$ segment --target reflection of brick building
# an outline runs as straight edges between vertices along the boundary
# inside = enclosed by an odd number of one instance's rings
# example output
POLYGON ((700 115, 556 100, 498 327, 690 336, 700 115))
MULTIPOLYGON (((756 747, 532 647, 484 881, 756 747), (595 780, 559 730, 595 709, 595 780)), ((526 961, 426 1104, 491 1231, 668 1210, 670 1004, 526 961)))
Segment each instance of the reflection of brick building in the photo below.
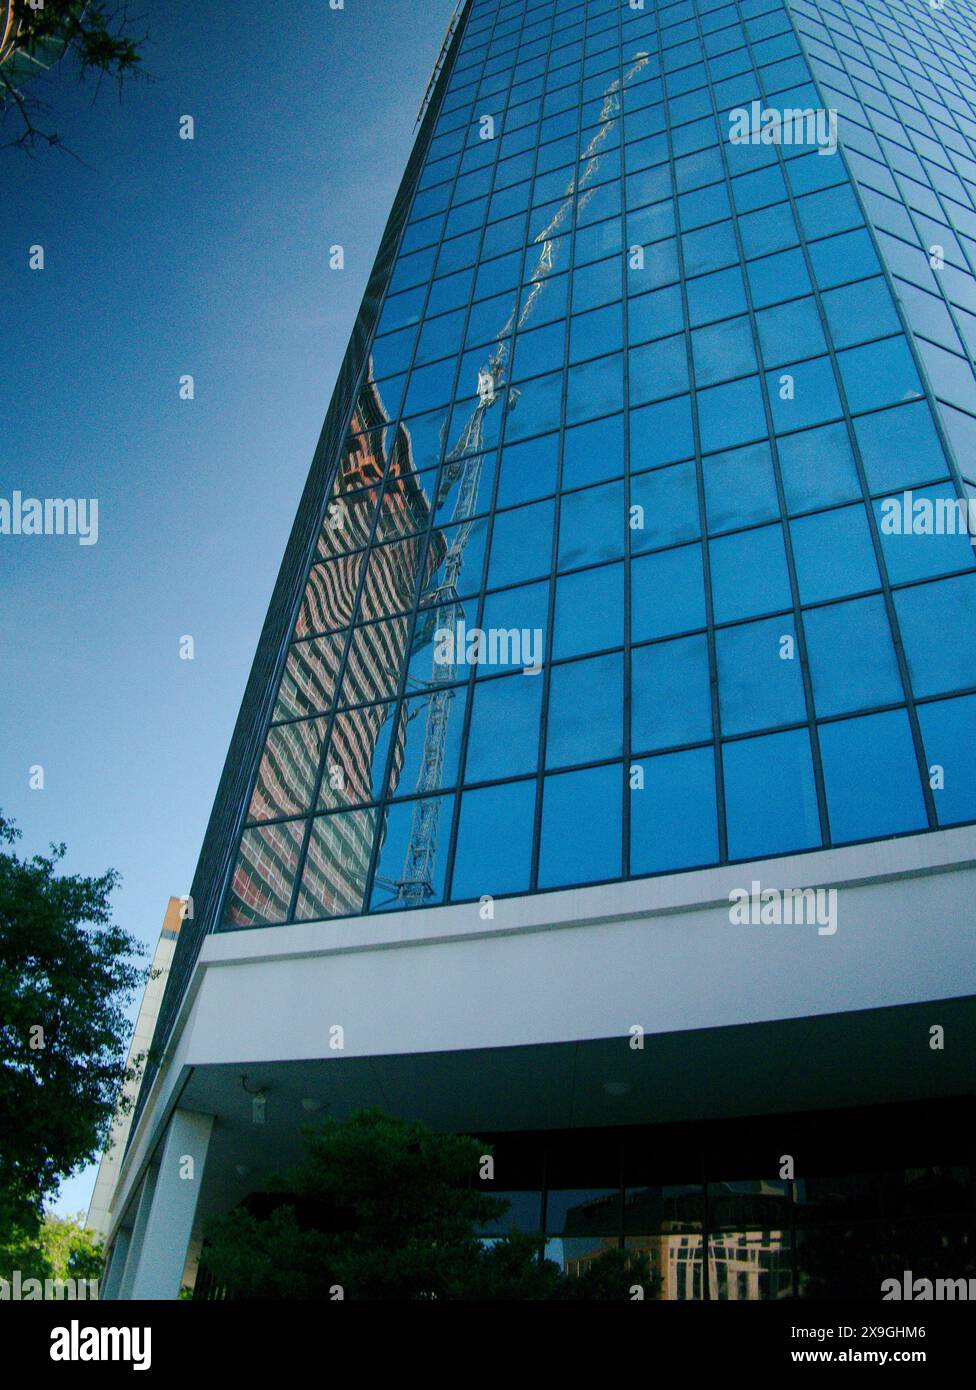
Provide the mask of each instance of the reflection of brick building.
MULTIPOLYGON (((346 810, 345 814, 314 823, 297 911, 300 917, 313 918, 352 912, 361 905, 375 830, 375 811, 361 804, 375 798, 383 768, 373 764, 395 693, 409 638, 409 613, 423 559, 431 504, 415 470, 409 431, 401 423, 392 429, 375 384, 369 376, 361 392, 316 547, 317 556, 301 604, 275 710, 276 724, 269 733, 248 812, 250 825, 306 812, 315 790, 326 736, 329 745, 317 809, 346 810), (338 687, 349 626, 355 616, 356 626, 348 646, 341 691, 338 687), (337 702, 342 706, 329 727, 328 711, 337 702)), ((239 926, 279 921, 286 915, 301 851, 302 827, 285 823, 250 830, 243 836, 227 911, 227 921, 239 926)), ((395 787, 403 763, 404 731, 402 717, 395 735, 391 782, 395 787)), ((443 543, 435 534, 424 569, 426 578, 441 560, 443 543)))
MULTIPOLYGON (((750 1192, 735 1186, 710 1194, 709 1297, 714 1300, 763 1300, 791 1296, 792 1274, 789 1250, 789 1203, 787 1191, 756 1182, 750 1192)), ((643 1228, 649 1234, 627 1234, 625 1249, 648 1256, 652 1275, 661 1281, 655 1296, 662 1300, 695 1300, 703 1298, 702 1269, 704 1203, 701 1189, 692 1188, 671 1192, 653 1188, 627 1192, 625 1230, 637 1233, 643 1228)), ((616 1236, 599 1234, 614 1224, 613 1211, 617 1196, 584 1202, 567 1212, 563 1242, 563 1269, 576 1276, 618 1242, 616 1236)))

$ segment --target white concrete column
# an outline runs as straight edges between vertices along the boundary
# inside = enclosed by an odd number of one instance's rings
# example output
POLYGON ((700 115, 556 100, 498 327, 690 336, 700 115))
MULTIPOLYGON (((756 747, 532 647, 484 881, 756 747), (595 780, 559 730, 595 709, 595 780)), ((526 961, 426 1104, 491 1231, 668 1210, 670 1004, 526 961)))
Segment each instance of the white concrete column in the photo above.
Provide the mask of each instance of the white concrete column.
POLYGON ((157 1169, 155 1165, 151 1165, 146 1172, 135 1203, 135 1216, 117 1297, 121 1300, 129 1300, 148 1223, 157 1176, 157 1169))
POLYGON ((100 1289, 99 1297, 101 1301, 118 1299, 129 1251, 132 1233, 131 1229, 122 1227, 118 1230, 100 1289))
POLYGON ((176 1300, 186 1262, 213 1123, 213 1116, 177 1109, 171 1117, 164 1140, 149 1213, 131 1284, 123 1296, 133 1300, 176 1300))

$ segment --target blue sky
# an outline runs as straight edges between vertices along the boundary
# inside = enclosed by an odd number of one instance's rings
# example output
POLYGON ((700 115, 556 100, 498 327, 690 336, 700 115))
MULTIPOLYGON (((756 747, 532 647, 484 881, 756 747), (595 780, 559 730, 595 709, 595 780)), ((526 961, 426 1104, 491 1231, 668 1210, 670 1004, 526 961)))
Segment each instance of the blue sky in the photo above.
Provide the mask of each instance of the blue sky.
MULTIPOLYGON (((0 537, 0 806, 23 830, 22 853, 65 840, 68 872, 121 871, 116 920, 152 946, 169 896, 187 892, 267 604, 346 343, 414 134, 417 112, 455 0, 349 0, 336 12, 323 0, 286 0, 272 10, 254 0, 142 0, 134 27, 150 35, 143 54, 152 80, 102 90, 95 105, 69 69, 55 69, 43 86, 53 125, 77 156, 0 150, 3 369, 0 373, 0 496, 98 498, 99 540, 89 547, 70 537, 0 537), (329 271, 328 247, 345 246, 345 271, 329 271), (179 400, 179 378, 194 375, 195 400, 179 400), (29 247, 44 246, 45 269, 28 269, 29 247), (29 767, 43 765, 45 789, 29 790, 29 767), (179 140, 179 121, 194 116, 195 140, 179 140), (180 660, 180 638, 194 637, 195 660, 180 660)), ((86 1209, 95 1174, 92 1168, 65 1183, 57 1210, 86 1209)))

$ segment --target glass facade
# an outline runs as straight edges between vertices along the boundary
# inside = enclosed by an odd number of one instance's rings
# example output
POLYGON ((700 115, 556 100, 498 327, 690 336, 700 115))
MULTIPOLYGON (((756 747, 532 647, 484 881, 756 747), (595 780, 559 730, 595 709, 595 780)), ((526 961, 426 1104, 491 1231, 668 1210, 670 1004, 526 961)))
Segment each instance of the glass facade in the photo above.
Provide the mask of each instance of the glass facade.
POLYGON ((976 486, 976 10, 968 0, 939 5, 761 0, 472 0, 388 283, 293 627, 221 917, 225 929, 314 920, 617 880, 891 836, 976 820, 976 574, 966 532, 892 532, 886 506, 906 493, 937 517, 976 486), (796 142, 730 139, 736 111, 835 111, 838 149, 827 150, 811 122, 796 142))
POLYGON ((494 1192, 510 1201, 506 1215, 483 1235, 487 1240, 512 1227, 539 1237, 540 1248, 567 1273, 579 1274, 606 1249, 619 1247, 647 1254, 654 1285, 648 1296, 665 1301, 763 1301, 796 1298, 850 1298, 877 1301, 884 1278, 924 1268, 929 1278, 960 1278, 976 1272, 972 1222, 974 1190, 968 1102, 944 1102, 772 1117, 671 1126, 491 1135, 495 1164, 494 1192), (797 1169, 792 1179, 780 1176, 783 1157, 792 1156, 797 1169), (841 1153, 858 1154, 853 1169, 841 1153))
MULTIPOLYGON (((607 1249, 626 1249, 648 1257, 647 1301, 703 1301, 856 1300, 878 1304, 884 1280, 918 1276, 932 1281, 976 1279, 976 1250, 973 1237, 974 1173, 970 1099, 806 1113, 694 1124, 520 1132, 478 1136, 494 1156, 494 1177, 483 1187, 509 1204, 502 1218, 478 1233, 489 1243, 512 1229, 537 1238, 539 1250, 567 1274, 579 1276, 607 1249), (794 1178, 778 1176, 786 1156, 796 1164, 794 1178)), ((205 1247, 193 1297, 202 1300, 228 1297, 207 1270, 205 1247)))

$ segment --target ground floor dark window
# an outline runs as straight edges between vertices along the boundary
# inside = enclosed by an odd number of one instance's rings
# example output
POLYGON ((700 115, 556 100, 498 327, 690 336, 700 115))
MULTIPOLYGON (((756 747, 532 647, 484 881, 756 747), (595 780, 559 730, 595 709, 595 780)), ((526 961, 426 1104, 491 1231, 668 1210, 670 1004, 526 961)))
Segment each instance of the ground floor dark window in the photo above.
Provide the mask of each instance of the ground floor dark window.
POLYGON ((511 1200, 507 1216, 483 1236, 492 1240, 508 1227, 539 1235, 542 1252, 570 1274, 579 1274, 607 1248, 621 1247, 648 1255, 654 1279, 653 1297, 667 1300, 758 1300, 838 1298, 880 1301, 882 1281, 912 1271, 915 1277, 952 1279, 976 1277, 975 1101, 968 1097, 934 1102, 642 1128, 509 1133, 487 1136, 496 1155, 493 1191, 511 1200))

